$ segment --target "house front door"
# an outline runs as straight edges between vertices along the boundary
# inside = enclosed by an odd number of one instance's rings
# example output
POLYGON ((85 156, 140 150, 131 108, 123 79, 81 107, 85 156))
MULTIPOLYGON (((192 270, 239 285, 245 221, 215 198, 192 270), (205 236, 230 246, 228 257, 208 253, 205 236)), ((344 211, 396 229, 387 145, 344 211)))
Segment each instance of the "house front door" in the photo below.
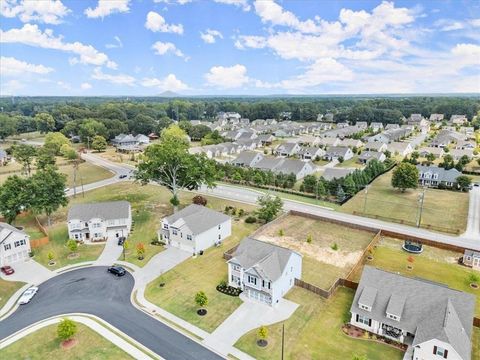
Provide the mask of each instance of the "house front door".
POLYGON ((472 267, 475 268, 480 268, 480 258, 475 257, 474 259, 473 257, 472 267))

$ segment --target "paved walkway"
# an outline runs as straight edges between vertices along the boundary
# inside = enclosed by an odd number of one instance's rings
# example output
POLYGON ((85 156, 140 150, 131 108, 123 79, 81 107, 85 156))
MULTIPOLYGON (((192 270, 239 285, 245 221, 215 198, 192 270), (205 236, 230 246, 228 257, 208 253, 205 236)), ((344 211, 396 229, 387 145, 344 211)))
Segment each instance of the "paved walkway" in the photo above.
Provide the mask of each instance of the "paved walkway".
POLYGON ((467 228, 466 232, 461 236, 468 237, 480 239, 480 187, 474 187, 469 193, 469 208, 467 228))
POLYGON ((35 285, 37 285, 48 279, 56 274, 37 262, 32 259, 28 259, 27 261, 23 261, 12 264, 12 268, 16 271, 13 275, 6 276, 2 274, 0 276, 3 280, 10 281, 14 281, 23 282, 35 285))
MULTIPOLYGON (((143 346, 122 332, 122 337, 121 337, 106 327, 100 324, 100 319, 97 321, 91 318, 91 315, 87 316, 77 315, 72 315, 68 316, 64 316, 74 321, 85 325, 99 334, 121 349, 135 359, 154 359, 138 348, 138 347, 143 348, 143 346), (133 347, 132 342, 137 345, 133 347), (128 341, 125 340, 126 337, 128 341)), ((24 337, 47 326, 59 323, 64 317, 55 317, 38 323, 13 335, 6 340, 0 343, 0 350, 23 338, 24 337)), ((157 355, 156 359, 164 359, 158 356, 157 355)), ((116 328, 115 332, 119 332, 116 328)))
POLYGON ((286 320, 294 313, 298 306, 297 304, 285 299, 281 299, 278 304, 274 307, 249 299, 242 295, 241 296, 244 303, 234 311, 222 324, 203 341, 207 345, 226 355, 231 352, 231 349, 238 339, 246 333, 263 325, 268 325, 286 320))
POLYGON ((121 255, 123 250, 123 246, 119 246, 117 239, 113 238, 108 240, 105 245, 104 249, 99 257, 95 262, 94 265, 99 266, 111 266, 121 255))
POLYGON ((168 248, 151 258, 149 262, 143 267, 134 272, 135 284, 135 288, 145 287, 149 283, 160 276, 160 275, 176 266, 192 256, 192 254, 174 247, 168 247, 168 248))

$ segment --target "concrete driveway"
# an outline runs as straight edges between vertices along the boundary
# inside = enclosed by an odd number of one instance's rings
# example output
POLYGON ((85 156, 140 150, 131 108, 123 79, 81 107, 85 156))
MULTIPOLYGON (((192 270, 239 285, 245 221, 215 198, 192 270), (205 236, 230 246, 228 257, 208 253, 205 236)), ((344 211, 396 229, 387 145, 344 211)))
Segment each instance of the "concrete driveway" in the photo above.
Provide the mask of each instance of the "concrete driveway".
POLYGON ((107 241, 105 245, 104 249, 101 254, 95 262, 95 265, 99 265, 110 266, 121 256, 123 250, 123 246, 118 246, 118 239, 112 238, 107 241))
POLYGON ((149 283, 164 273, 192 256, 192 254, 174 247, 168 247, 168 248, 151 258, 149 262, 145 266, 134 273, 135 281, 135 288, 145 287, 149 283))
POLYGON ((239 338, 249 331, 264 325, 268 325, 286 320, 292 315, 299 305, 286 299, 281 299, 278 304, 274 307, 269 306, 265 304, 251 300, 241 295, 242 300, 245 302, 234 312, 208 337, 202 342, 210 347, 217 349, 223 354, 230 354, 231 348, 239 338))
POLYGON ((476 239, 480 242, 480 187, 473 187, 469 194, 469 208, 467 228, 465 233, 461 236, 468 238, 476 239))
POLYGON ((13 281, 24 282, 30 284, 37 285, 45 281, 50 278, 56 274, 37 262, 32 259, 30 259, 24 262, 18 262, 11 265, 15 272, 14 274, 7 276, 0 274, 1 278, 7 281, 13 281))

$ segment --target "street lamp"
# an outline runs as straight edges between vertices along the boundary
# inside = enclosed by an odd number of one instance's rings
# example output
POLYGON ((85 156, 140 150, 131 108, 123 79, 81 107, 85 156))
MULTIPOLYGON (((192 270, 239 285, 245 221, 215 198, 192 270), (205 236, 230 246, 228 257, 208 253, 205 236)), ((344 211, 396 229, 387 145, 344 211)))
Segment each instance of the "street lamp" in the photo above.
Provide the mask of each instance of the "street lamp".
POLYGON ((419 205, 417 219, 417 227, 419 228, 421 224, 422 217, 423 211, 425 194, 426 190, 426 186, 423 186, 423 189, 421 194, 419 194, 418 198, 417 202, 418 200, 419 205))

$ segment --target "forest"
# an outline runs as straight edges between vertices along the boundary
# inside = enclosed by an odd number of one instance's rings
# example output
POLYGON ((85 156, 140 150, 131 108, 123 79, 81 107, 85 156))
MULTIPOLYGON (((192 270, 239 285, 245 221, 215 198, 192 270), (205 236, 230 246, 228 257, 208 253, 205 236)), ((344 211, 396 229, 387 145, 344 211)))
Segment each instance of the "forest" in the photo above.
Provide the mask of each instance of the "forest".
MULTIPOLYGON (((180 98, 144 98, 140 97, 128 98, 100 97, 0 97, 0 139, 13 134, 39 130, 43 132, 60 131, 68 135, 73 134, 78 135, 82 124, 88 123, 88 127, 97 128, 97 132, 109 139, 122 132, 143 133, 158 132, 174 120, 202 120, 213 121, 217 113, 221 111, 238 112, 243 117, 251 120, 273 118, 281 120, 287 118, 293 121, 316 121, 318 114, 332 113, 336 122, 349 121, 353 123, 359 121, 390 123, 400 123, 403 117, 407 117, 413 113, 420 113, 428 118, 431 113, 443 113, 447 119, 453 114, 465 114, 470 121, 480 111, 480 96, 451 97, 443 96, 366 97, 354 96, 340 96, 322 97, 241 97, 222 98, 212 97, 202 98, 198 97, 180 98)), ((478 129, 480 125, 477 120, 473 125, 478 129)))

